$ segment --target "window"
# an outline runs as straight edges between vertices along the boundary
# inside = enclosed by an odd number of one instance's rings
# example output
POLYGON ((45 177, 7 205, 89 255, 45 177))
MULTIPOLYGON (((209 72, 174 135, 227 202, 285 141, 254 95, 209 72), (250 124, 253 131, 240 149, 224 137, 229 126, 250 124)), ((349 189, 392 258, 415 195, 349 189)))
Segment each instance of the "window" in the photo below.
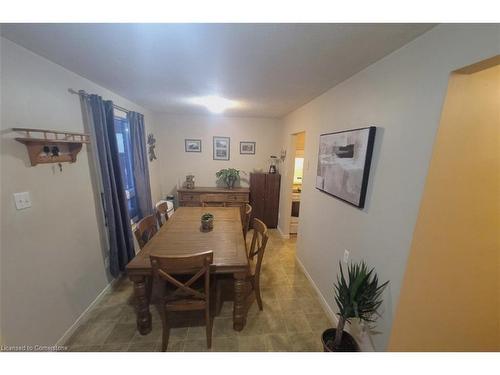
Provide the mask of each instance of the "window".
POLYGON ((115 130, 118 148, 118 152, 122 177, 128 205, 129 216, 132 222, 136 222, 139 218, 138 217, 137 200, 134 180, 133 175, 132 165, 131 144, 128 119, 120 117, 115 117, 115 130))

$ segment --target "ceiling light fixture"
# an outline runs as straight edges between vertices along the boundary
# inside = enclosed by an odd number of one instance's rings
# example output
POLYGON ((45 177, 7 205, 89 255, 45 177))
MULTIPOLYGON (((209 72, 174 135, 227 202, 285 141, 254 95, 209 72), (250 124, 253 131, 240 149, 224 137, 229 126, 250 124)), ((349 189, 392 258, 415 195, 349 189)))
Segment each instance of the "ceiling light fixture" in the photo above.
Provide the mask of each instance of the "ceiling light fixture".
POLYGON ((223 113, 226 109, 237 106, 239 104, 235 101, 231 100, 221 97, 214 95, 209 96, 191 98, 189 101, 190 103, 203 106, 207 108, 210 112, 218 114, 223 113))

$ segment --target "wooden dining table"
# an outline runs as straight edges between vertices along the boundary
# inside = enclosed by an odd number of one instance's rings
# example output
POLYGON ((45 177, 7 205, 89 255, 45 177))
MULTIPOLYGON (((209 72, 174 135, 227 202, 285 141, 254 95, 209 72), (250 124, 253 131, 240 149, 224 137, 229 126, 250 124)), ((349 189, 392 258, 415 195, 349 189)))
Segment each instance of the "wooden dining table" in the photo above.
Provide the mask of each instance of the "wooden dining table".
POLYGON ((238 331, 242 330, 246 323, 247 305, 246 307, 245 285, 249 267, 242 230, 240 207, 180 207, 148 242, 140 252, 127 264, 127 272, 130 279, 134 284, 134 292, 136 303, 137 325, 138 331, 144 336, 152 330, 152 322, 150 310, 152 282, 150 255, 162 256, 181 255, 188 255, 208 251, 213 251, 214 257, 211 272, 217 274, 233 274, 234 285, 233 328, 238 331), (208 232, 202 231, 200 218, 205 213, 210 213, 214 215, 213 229, 208 232))

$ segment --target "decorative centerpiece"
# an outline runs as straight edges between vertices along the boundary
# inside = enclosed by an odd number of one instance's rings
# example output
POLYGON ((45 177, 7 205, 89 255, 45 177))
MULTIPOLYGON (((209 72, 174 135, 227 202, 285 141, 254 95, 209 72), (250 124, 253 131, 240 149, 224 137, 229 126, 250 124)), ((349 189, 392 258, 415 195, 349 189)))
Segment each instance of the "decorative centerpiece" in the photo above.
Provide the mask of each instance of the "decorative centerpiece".
POLYGON ((348 275, 348 282, 344 276, 342 266, 340 263, 340 274, 337 278, 337 282, 335 286, 335 298, 339 311, 337 328, 331 328, 324 331, 322 335, 322 340, 325 352, 355 352, 360 351, 359 346, 352 336, 344 330, 345 323, 351 323, 350 319, 355 318, 365 322, 375 322, 377 315, 377 310, 382 302, 381 295, 388 283, 388 281, 379 286, 378 283, 378 278, 373 268, 369 272, 365 263, 362 262, 358 264, 350 264, 347 271, 348 275))
POLYGON ((187 175, 185 185, 186 189, 194 189, 195 186, 194 179, 195 176, 193 175, 187 175))
POLYGON ((213 228, 213 222, 214 218, 213 214, 209 213, 206 213, 201 216, 201 222, 202 230, 205 231, 211 231, 213 228))
POLYGON ((232 189, 233 189, 236 181, 240 179, 240 170, 239 170, 232 168, 228 168, 226 169, 222 169, 216 173, 216 176, 218 180, 224 182, 227 186, 227 188, 232 189))

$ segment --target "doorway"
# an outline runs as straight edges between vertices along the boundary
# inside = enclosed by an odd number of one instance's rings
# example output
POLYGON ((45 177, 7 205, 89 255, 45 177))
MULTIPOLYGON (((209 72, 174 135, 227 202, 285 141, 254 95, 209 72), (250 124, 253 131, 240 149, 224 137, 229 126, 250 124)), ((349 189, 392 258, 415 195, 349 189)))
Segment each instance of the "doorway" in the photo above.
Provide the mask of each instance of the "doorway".
POLYGON ((301 132, 299 133, 293 134, 293 142, 294 146, 293 153, 293 171, 291 184, 292 188, 291 195, 291 204, 290 214, 289 235, 295 235, 298 233, 300 213, 301 196, 303 180, 305 149, 305 132, 301 132))

